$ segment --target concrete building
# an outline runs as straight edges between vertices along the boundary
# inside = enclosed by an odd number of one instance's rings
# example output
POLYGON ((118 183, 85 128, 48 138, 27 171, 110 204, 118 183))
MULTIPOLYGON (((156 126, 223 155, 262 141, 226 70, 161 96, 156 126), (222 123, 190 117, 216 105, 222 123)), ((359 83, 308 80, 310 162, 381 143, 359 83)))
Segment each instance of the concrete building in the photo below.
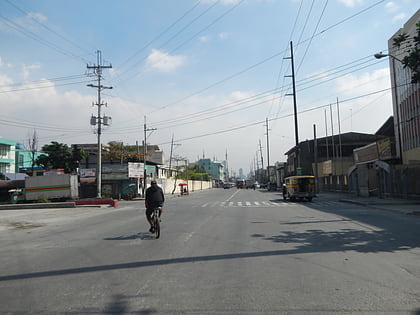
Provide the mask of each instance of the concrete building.
POLYGON ((400 158, 403 165, 420 165, 420 83, 412 84, 411 81, 412 71, 408 68, 404 68, 401 61, 407 54, 407 45, 403 43, 400 48, 394 47, 394 39, 401 34, 407 34, 412 38, 417 35, 418 37, 416 23, 420 22, 420 10, 419 10, 388 40, 390 70, 392 87, 395 137, 396 145, 396 155, 400 158))
POLYGON ((210 159, 200 159, 197 163, 198 165, 204 169, 207 173, 211 175, 216 182, 223 182, 226 180, 225 177, 224 167, 223 163, 215 161, 211 161, 210 159))
POLYGON ((354 164, 354 154, 353 150, 375 142, 379 139, 385 138, 385 136, 360 133, 353 132, 343 133, 344 134, 321 138, 314 140, 308 140, 300 142, 298 147, 294 147, 284 154, 287 155, 286 169, 283 172, 284 176, 299 175, 312 175, 317 176, 319 189, 324 190, 348 190, 348 171, 354 164), (299 151, 299 168, 297 160, 297 148, 299 151))
POLYGON ((0 173, 15 173, 16 171, 16 148, 17 142, 15 141, 3 138, 0 138, 0 173))

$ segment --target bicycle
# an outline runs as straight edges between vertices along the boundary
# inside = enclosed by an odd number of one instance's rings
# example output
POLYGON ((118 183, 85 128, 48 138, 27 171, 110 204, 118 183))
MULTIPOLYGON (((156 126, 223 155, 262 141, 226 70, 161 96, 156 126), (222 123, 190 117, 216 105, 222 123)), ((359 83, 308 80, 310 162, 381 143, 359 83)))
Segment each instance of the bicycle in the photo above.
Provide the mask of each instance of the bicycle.
POLYGON ((151 219, 153 223, 154 229, 155 238, 158 239, 160 236, 160 220, 159 215, 160 211, 160 207, 155 207, 151 216, 151 219))

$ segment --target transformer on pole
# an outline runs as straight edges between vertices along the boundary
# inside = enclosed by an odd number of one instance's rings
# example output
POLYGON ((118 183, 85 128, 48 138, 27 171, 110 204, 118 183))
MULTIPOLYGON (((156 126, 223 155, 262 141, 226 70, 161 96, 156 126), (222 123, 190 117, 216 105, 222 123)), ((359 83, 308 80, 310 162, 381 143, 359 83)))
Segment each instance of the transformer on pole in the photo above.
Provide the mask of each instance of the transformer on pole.
POLYGON ((96 126, 97 124, 97 141, 98 145, 97 170, 96 174, 97 178, 97 198, 102 198, 101 194, 102 178, 102 163, 101 159, 102 155, 101 141, 102 125, 108 126, 112 118, 105 116, 101 117, 101 107, 107 104, 103 104, 101 98, 101 91, 104 89, 112 89, 112 87, 108 87, 101 85, 102 73, 102 69, 107 68, 112 68, 112 65, 103 65, 102 62, 101 51, 97 50, 97 64, 91 65, 87 65, 87 69, 93 69, 93 75, 96 76, 97 85, 91 84, 86 85, 89 87, 97 88, 97 103, 92 105, 98 106, 98 111, 96 117, 92 115, 90 121, 91 125, 96 126))

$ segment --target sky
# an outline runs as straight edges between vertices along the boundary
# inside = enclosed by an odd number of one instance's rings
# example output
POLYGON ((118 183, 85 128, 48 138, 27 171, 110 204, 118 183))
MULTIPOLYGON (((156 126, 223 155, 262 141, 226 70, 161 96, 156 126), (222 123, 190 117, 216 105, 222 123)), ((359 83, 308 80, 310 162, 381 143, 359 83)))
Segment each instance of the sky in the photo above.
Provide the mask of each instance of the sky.
POLYGON ((53 141, 70 145, 76 143, 97 143, 97 127, 90 124, 92 116, 98 117, 98 91, 94 87, 98 82, 92 67, 102 65, 101 117, 110 117, 111 123, 102 129, 101 142, 118 141, 128 145, 142 143, 146 126, 147 143, 160 146, 168 161, 172 147, 173 157, 193 162, 203 157, 220 161, 227 160, 231 174, 237 174, 240 167, 246 174, 251 170, 286 160, 285 153, 295 145, 292 55, 293 59, 299 142, 314 138, 314 126, 318 138, 346 132, 375 133, 392 114, 392 107, 388 59, 374 59, 374 53, 387 52, 387 41, 420 8, 417 0, 378 1, 374 0, 137 0, 112 1, 108 0, 1 0, 0 6, 0 136, 26 145, 33 134, 37 135, 39 148, 53 141))

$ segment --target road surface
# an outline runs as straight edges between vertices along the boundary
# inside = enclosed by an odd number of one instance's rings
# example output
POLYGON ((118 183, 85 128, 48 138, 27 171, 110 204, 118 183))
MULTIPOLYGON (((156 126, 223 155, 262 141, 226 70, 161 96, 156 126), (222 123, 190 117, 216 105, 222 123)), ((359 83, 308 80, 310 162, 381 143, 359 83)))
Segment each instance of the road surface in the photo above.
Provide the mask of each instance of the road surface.
POLYGON ((120 208, 91 208, 0 211, 0 314, 264 314, 420 314, 420 217, 382 211, 340 202, 333 198, 320 196, 312 202, 283 202, 280 193, 232 188, 203 191, 180 197, 168 197, 163 214, 161 238, 156 241, 148 231, 142 201, 120 202, 120 208))

